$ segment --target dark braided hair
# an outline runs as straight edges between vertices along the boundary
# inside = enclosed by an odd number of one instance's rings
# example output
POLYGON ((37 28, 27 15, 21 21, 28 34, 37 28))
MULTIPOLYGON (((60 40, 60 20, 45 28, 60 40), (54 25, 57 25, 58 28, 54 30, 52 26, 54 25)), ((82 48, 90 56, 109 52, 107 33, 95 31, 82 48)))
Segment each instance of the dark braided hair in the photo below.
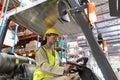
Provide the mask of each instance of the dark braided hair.
POLYGON ((45 36, 45 41, 44 39, 41 43, 41 46, 45 45, 47 42, 47 38, 45 36))

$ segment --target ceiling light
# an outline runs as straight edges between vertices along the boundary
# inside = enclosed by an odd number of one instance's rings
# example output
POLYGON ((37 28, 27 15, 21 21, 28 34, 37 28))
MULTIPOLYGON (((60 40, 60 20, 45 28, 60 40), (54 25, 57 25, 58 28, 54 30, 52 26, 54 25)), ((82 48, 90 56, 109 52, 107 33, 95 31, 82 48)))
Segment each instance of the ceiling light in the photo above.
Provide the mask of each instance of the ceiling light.
POLYGON ((80 39, 85 39, 85 36, 78 36, 77 39, 82 40, 80 39))
POLYGON ((113 46, 120 46, 120 43, 116 43, 118 44, 113 44, 113 46))

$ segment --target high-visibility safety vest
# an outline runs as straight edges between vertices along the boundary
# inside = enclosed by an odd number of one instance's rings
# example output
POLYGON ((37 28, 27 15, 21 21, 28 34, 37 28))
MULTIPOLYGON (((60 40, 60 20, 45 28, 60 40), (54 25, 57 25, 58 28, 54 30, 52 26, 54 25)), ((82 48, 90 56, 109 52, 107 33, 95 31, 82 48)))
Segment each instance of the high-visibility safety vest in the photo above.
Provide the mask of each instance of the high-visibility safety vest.
MULTIPOLYGON (((42 48, 45 52, 47 57, 48 57, 48 61, 51 66, 59 66, 59 59, 58 55, 56 51, 54 51, 55 55, 53 56, 50 50, 48 49, 44 46, 42 46, 42 48)), ((33 80, 39 80, 45 78, 49 78, 54 77, 47 74, 44 74, 40 69, 39 67, 38 69, 36 69, 33 76, 33 80)), ((37 62, 37 64, 38 64, 38 63, 37 62)))

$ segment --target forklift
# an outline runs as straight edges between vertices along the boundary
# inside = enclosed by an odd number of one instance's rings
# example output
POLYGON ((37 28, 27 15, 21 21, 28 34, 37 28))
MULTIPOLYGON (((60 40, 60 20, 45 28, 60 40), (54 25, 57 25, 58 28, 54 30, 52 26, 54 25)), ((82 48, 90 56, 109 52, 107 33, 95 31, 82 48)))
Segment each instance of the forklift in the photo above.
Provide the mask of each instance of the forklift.
MULTIPOLYGON (((24 26, 28 29, 38 34, 39 35, 43 35, 46 29, 53 26, 57 29, 60 34, 67 34, 76 33, 82 31, 87 39, 93 55, 105 79, 106 80, 118 80, 113 71, 109 63, 100 47, 91 30, 92 26, 88 18, 86 13, 85 13, 84 9, 88 8, 88 0, 45 0, 39 4, 33 5, 30 7, 16 8, 16 10, 12 12, 9 12, 6 19, 5 24, 0 35, 0 75, 0 80, 32 80, 34 71, 37 67, 35 64, 35 60, 32 60, 28 58, 18 56, 7 54, 1 51, 2 49, 3 43, 8 27, 11 20, 15 22, 20 25, 24 26), (32 62, 31 63, 31 64, 28 63, 32 62)), ((78 67, 77 70, 72 70, 71 73, 73 72, 77 72, 81 70, 81 67, 83 72, 86 71, 90 71, 90 73, 92 72, 89 68, 76 64, 69 62, 65 62, 68 64, 74 65, 78 67)), ((78 73, 82 76, 82 80, 100 80, 94 76, 95 77, 91 79, 87 78, 83 78, 88 75, 84 73, 84 75, 83 76, 80 72, 78 73)), ((85 60, 86 60, 84 64, 87 62, 86 58, 82 58, 85 60)))

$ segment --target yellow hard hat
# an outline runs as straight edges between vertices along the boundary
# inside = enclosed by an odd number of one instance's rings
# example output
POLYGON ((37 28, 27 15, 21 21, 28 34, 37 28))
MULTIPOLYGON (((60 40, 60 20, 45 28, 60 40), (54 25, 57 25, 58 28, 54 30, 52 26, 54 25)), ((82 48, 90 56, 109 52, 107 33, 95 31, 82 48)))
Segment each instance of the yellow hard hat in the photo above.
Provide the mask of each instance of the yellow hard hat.
POLYGON ((50 34, 54 34, 59 35, 58 31, 54 28, 49 28, 45 33, 45 35, 50 34))

